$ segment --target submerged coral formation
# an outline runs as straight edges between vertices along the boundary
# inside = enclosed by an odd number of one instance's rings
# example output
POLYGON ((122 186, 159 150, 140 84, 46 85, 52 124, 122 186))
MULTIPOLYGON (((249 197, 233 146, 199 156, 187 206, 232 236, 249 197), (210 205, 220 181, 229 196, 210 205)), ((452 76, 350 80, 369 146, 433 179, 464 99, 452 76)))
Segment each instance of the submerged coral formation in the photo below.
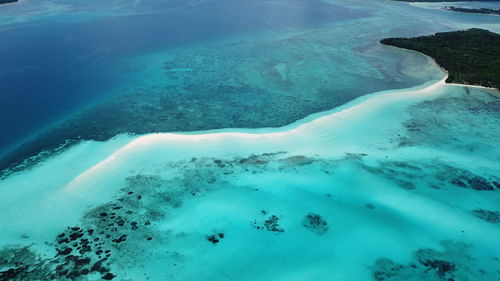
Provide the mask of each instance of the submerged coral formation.
MULTIPOLYGON (((369 155, 348 153, 340 160, 333 160, 294 155, 284 152, 276 152, 229 158, 193 158, 189 160, 164 162, 160 170, 175 172, 173 177, 135 172, 128 176, 119 192, 113 200, 95 207, 84 215, 80 225, 68 227, 57 235, 51 243, 53 257, 41 253, 29 246, 7 246, 0 253, 0 280, 86 280, 87 276, 109 280, 125 278, 128 269, 145 263, 153 255, 176 268, 181 268, 186 261, 185 255, 204 244, 212 244, 218 248, 231 247, 232 239, 242 239, 244 243, 255 244, 272 239, 277 243, 283 237, 300 237, 302 231, 312 232, 317 237, 338 237, 345 227, 340 216, 335 220, 340 224, 332 229, 327 217, 312 211, 297 215, 288 207, 256 201, 255 206, 244 204, 245 208, 255 209, 248 214, 253 217, 250 229, 239 225, 238 220, 227 225, 227 220, 234 216, 229 209, 221 213, 222 220, 206 224, 190 216, 188 210, 197 205, 209 204, 211 196, 223 192, 237 192, 240 196, 252 198, 251 194, 272 192, 273 188, 258 185, 242 186, 233 180, 249 175, 264 177, 277 172, 291 175, 312 169, 335 183, 335 175, 342 167, 355 165, 354 169, 379 176, 394 183, 395 188, 408 179, 419 179, 420 183, 413 188, 404 188, 404 192, 443 192, 432 187, 439 184, 442 188, 462 188, 451 182, 446 182, 450 174, 462 175, 468 173, 473 179, 485 177, 435 161, 431 163, 404 162, 387 160, 375 164, 366 160, 369 155), (176 229, 174 223, 179 220, 198 231, 176 229), (262 230, 277 234, 272 238, 268 236, 258 238, 262 230), (166 250, 155 253, 158 247, 166 250), (427 176, 421 174, 425 169, 427 176)), ((471 263, 466 250, 473 246, 446 241, 444 252, 428 249, 417 250, 414 261, 406 266, 385 258, 378 259, 372 269, 374 281, 407 280, 411 275, 427 280, 459 280, 463 277, 478 280, 491 280, 493 272, 476 273, 478 265, 471 263)), ((492 222, 498 222, 498 212, 474 210, 473 215, 492 222)), ((331 205, 343 205, 332 192, 320 196, 331 205)), ((366 212, 380 212, 370 203, 358 206, 366 212)), ((166 267, 157 275, 168 276, 172 268, 166 267)), ((473 192, 483 192, 484 189, 474 188, 473 192)))
MULTIPOLYGON (((468 251, 470 246, 463 243, 448 241, 443 241, 442 244, 445 250, 441 251, 427 248, 419 249, 414 252, 411 260, 407 265, 397 263, 389 259, 383 258, 378 259, 372 268, 374 280, 379 281, 419 280, 440 281, 465 280, 495 280, 500 278, 500 272, 491 271, 487 271, 483 269, 477 269, 476 260, 469 255, 468 251)), ((499 266, 498 258, 493 258, 496 262, 499 266)))
POLYGON ((304 227, 319 235, 321 235, 325 234, 328 230, 329 229, 328 224, 320 215, 312 213, 309 214, 305 216, 303 223, 304 227))

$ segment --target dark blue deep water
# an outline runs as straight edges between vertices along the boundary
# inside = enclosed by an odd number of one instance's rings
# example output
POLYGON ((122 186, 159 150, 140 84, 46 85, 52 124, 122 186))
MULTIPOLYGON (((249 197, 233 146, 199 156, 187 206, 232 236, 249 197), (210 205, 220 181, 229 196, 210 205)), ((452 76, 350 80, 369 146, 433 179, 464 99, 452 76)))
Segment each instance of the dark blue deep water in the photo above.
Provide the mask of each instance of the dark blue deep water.
MULTIPOLYGON (((283 4, 278 1, 235 1, 219 0, 196 5, 181 1, 149 1, 137 8, 141 13, 122 14, 127 12, 125 7, 118 13, 97 16, 98 12, 106 11, 109 7, 101 5, 96 10, 86 6, 78 7, 86 13, 67 12, 41 18, 34 18, 26 22, 5 24, 0 30, 0 152, 5 150, 75 111, 112 93, 127 81, 122 81, 119 74, 113 72, 112 67, 123 59, 157 50, 170 48, 253 32, 264 31, 268 29, 296 29, 357 16, 350 11, 318 1, 301 0, 283 4)), ((15 7, 9 5, 8 10, 13 20, 17 17, 15 7)), ((0 16, 2 11, 6 7, 0 7, 0 16)))

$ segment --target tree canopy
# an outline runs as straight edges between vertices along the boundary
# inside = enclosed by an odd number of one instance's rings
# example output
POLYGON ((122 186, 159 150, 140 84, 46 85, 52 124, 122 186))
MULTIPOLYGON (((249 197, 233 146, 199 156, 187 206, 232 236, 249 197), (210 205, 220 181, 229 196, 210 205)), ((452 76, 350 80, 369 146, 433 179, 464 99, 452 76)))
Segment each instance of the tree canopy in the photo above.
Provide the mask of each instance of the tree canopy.
POLYGON ((431 35, 412 38, 389 38, 381 40, 382 44, 418 51, 434 58, 439 65, 448 71, 449 75, 446 81, 452 83, 458 83, 472 85, 478 85, 500 89, 500 35, 486 30, 474 28, 463 31, 459 31, 438 33, 431 35))

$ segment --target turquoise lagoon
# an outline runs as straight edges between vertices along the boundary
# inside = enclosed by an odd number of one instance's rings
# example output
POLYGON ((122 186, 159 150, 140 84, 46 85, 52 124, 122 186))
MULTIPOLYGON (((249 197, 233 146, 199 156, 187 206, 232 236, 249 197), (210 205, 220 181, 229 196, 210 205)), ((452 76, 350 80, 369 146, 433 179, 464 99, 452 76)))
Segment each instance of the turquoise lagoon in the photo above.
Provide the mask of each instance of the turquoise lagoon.
MULTIPOLYGON (((306 9, 311 2, 291 1, 270 1, 255 9, 294 6, 296 18, 276 19, 271 13, 262 17, 273 24, 241 30, 194 40, 161 49, 158 45, 123 54, 104 65, 114 83, 95 86, 110 93, 79 105, 81 112, 52 127, 33 142, 51 148, 43 135, 72 140, 72 130, 86 135, 69 147, 41 155, 31 164, 0 179, 0 248, 0 278, 18 280, 459 280, 500 280, 500 126, 500 103, 498 91, 443 83, 446 75, 427 56, 379 45, 377 40, 390 36, 413 35, 476 26, 498 31, 500 26, 496 17, 457 14, 386 1, 336 1, 316 3, 320 9, 340 9, 338 19, 311 20, 319 9, 306 9), (297 12, 302 4, 306 15, 297 12)), ((40 7, 27 1, 31 12, 22 21, 15 15, 3 19, 5 30, 54 21, 77 24, 135 16, 168 13, 166 6, 153 2, 136 2, 136 6, 84 6, 79 9, 54 1, 40 7)), ((183 7, 180 11, 221 11, 228 3, 201 0, 183 7)))

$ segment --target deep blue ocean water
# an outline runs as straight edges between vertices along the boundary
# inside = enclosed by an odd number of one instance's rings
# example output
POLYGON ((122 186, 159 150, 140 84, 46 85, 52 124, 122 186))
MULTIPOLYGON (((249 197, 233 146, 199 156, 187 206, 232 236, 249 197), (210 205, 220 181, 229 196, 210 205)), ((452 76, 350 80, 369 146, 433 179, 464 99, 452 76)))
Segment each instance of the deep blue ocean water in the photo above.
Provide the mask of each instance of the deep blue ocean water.
MULTIPOLYGON (((283 29, 292 30, 360 16, 352 11, 318 1, 295 1, 284 5, 277 1, 218 1, 208 2, 197 5, 186 5, 186 1, 176 1, 160 5, 160 1, 150 1, 128 14, 114 14, 102 16, 82 15, 74 11, 58 16, 49 16, 18 23, 10 23, 0 27, 0 121, 0 151, 4 150, 45 127, 106 96, 117 92, 121 85, 127 84, 120 75, 112 70, 114 65, 124 59, 161 49, 165 49, 252 32, 256 32, 271 29, 283 29), (133 14, 141 8, 147 13, 133 14)), ((8 6, 9 12, 14 14, 10 19, 22 16, 15 15, 14 6, 8 6)), ((91 9, 85 6, 78 9, 91 9)))
MULTIPOLYGON (((300 64, 300 58, 296 54, 311 52, 307 61, 322 57, 319 63, 294 72, 305 77, 300 83, 304 92, 313 87, 320 87, 326 81, 324 76, 317 81, 306 78, 320 68, 331 77, 329 81, 338 81, 337 85, 327 85, 322 90, 329 95, 339 87, 344 96, 356 96, 379 90, 418 84, 421 80, 402 85, 397 82, 410 81, 409 77, 399 78, 389 81, 380 75, 398 77, 398 57, 393 54, 374 55, 375 42, 385 36, 394 36, 423 34, 435 31, 463 28, 472 23, 481 23, 493 29, 496 18, 473 15, 458 15, 465 24, 461 27, 452 23, 457 15, 437 9, 412 9, 419 17, 409 18, 405 15, 408 5, 404 3, 390 4, 382 14, 380 1, 370 1, 363 6, 356 2, 344 2, 311 0, 235 1, 224 0, 192 1, 177 0, 173 1, 115 1, 111 2, 91 1, 39 0, 0 6, 0 156, 61 121, 112 96, 130 92, 146 83, 155 86, 154 82, 149 83, 148 74, 124 74, 122 65, 128 60, 176 49, 179 55, 184 48, 242 37, 246 40, 269 35, 267 40, 326 27, 332 28, 324 36, 291 43, 286 50, 283 43, 278 47, 291 65, 300 64), (350 82, 364 80, 353 94, 348 94, 350 82), (356 24, 355 19, 365 19, 363 32, 356 24), (332 54, 317 55, 323 53, 318 48, 328 47, 332 54), (377 58, 385 58, 385 69, 381 69, 377 58), (348 24, 336 29, 340 22, 353 22, 352 27, 348 24), (345 49, 334 54, 337 47, 345 49), (393 21, 398 21, 397 25, 391 27, 393 21), (360 58, 358 51, 365 52, 360 58), (350 34, 359 36, 350 39, 350 34)), ((255 57, 256 66, 248 71, 269 71, 273 66, 269 57, 255 57)), ((291 122, 317 111, 313 106, 302 114, 286 119, 291 122)), ((286 94, 290 87, 279 82, 273 90, 286 94)), ((241 82, 259 86, 259 81, 243 77, 241 82)), ((271 43, 267 48, 271 50, 276 47, 271 43)), ((161 75, 161 65, 155 73, 161 75)), ((221 66, 221 77, 223 71, 229 71, 221 66)), ((331 108, 325 103, 323 110, 331 108)), ((310 99, 322 99, 314 96, 310 99)))

